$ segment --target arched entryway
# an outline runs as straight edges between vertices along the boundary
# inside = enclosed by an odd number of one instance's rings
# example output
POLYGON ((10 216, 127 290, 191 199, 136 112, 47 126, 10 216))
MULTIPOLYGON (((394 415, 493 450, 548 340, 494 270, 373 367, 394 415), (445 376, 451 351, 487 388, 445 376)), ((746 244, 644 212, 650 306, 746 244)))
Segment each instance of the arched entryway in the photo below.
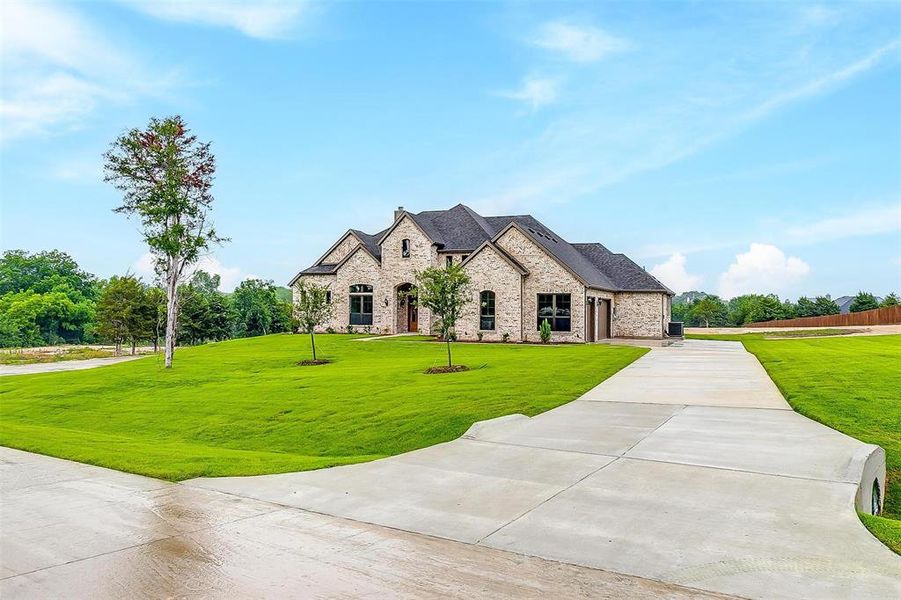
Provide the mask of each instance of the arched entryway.
POLYGON ((418 321, 418 308, 415 302, 415 297, 416 287, 410 283, 403 283, 396 287, 397 310, 396 313, 396 330, 399 333, 414 332, 419 332, 418 321))

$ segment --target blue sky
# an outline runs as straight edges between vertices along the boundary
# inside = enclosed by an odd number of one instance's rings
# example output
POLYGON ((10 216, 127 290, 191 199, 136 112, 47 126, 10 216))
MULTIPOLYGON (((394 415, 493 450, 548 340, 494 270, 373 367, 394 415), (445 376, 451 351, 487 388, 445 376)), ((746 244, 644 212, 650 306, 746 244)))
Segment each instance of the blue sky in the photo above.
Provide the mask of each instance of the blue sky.
POLYGON ((204 259, 203 267, 221 273, 226 290, 248 275, 284 282, 310 263, 350 226, 373 232, 387 226, 396 205, 415 211, 467 204, 484 214, 532 213, 569 241, 596 241, 628 254, 676 290, 701 289, 730 296, 754 290, 787 296, 901 291, 901 7, 896 3, 742 3, 236 2, 3 2, 1 109, 0 113, 0 186, 3 248, 62 249, 102 277, 131 270, 146 275, 148 262, 135 224, 111 212, 119 199, 102 179, 100 155, 120 131, 145 124, 151 115, 182 114, 201 139, 211 139, 218 161, 214 216, 219 230, 233 240, 204 259))

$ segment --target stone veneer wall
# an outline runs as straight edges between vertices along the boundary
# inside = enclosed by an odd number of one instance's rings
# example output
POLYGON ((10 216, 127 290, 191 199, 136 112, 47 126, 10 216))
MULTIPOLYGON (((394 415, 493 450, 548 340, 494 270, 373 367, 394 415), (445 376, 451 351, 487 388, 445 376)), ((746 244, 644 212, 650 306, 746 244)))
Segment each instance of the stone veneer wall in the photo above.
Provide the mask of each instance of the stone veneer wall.
MULTIPOLYGON (((353 254, 339 269, 336 275, 336 286, 332 296, 332 300, 337 326, 332 326, 339 331, 346 331, 350 321, 350 285, 364 284, 373 286, 373 324, 368 327, 368 331, 374 333, 386 333, 391 331, 391 307, 386 307, 384 301, 391 293, 380 275, 379 263, 367 252, 361 248, 353 254)), ((354 326, 354 330, 363 332, 367 330, 367 326, 354 326)))
MULTIPOLYGON (((405 316, 399 313, 406 308, 398 306, 396 291, 397 286, 407 283, 416 284, 415 273, 429 267, 438 265, 438 255, 431 241, 426 237, 409 217, 405 217, 383 242, 381 254, 381 280, 384 284, 389 300, 388 310, 390 314, 386 322, 391 324, 391 332, 394 333, 400 320, 405 320, 405 316), (411 239, 411 257, 403 258, 401 254, 402 239, 411 239)), ((433 319, 427 309, 420 308, 418 314, 419 331, 424 334, 430 334, 433 319)), ((381 308, 385 309, 383 299, 380 295, 381 308)))
POLYGON ((480 293, 486 289, 495 292, 495 330, 483 331, 483 341, 502 341, 504 332, 509 334, 509 341, 520 341, 522 332, 521 307, 522 275, 514 268, 491 247, 487 247, 465 264, 465 270, 471 279, 470 301, 464 308, 455 330, 460 340, 477 340, 480 322, 480 293))
POLYGON ((628 337, 661 338, 664 332, 665 322, 669 320, 668 312, 670 303, 667 295, 660 293, 634 292, 615 293, 613 325, 613 335, 617 337, 628 337))
POLYGON ((336 264, 342 260, 353 250, 360 244, 359 238, 352 234, 347 234, 343 240, 322 260, 323 263, 336 264))
POLYGON ((497 240, 497 245, 514 257, 529 273, 524 282, 522 306, 523 332, 523 341, 541 341, 537 327, 537 296, 541 293, 569 293, 571 297, 571 332, 553 332, 552 341, 559 342, 584 342, 584 322, 585 286, 554 259, 517 229, 512 227, 497 240))

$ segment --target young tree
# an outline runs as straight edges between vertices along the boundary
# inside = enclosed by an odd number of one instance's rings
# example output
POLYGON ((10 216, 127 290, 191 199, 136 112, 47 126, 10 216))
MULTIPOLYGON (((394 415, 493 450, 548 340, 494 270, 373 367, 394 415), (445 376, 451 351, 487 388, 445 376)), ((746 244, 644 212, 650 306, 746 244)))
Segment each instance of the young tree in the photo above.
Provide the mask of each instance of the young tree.
POLYGON ((158 351, 161 334, 165 331, 167 301, 166 292, 159 287, 151 286, 146 291, 145 298, 148 308, 148 312, 152 317, 151 330, 148 338, 153 340, 154 353, 158 351))
POLYGON ((539 328, 539 336, 542 343, 546 344, 550 342, 552 335, 552 330, 548 319, 544 319, 541 324, 539 328))
POLYGON ((452 332, 460 316, 462 308, 469 300, 469 289, 470 279, 462 267, 458 264, 454 264, 445 268, 430 267, 416 274, 417 284, 417 290, 416 301, 418 305, 429 309, 433 314, 439 318, 438 326, 441 338, 445 340, 447 346, 448 368, 452 368, 451 343, 452 332))
POLYGON ((333 307, 329 302, 328 287, 300 280, 295 287, 297 293, 294 305, 294 313, 299 323, 300 329, 309 334, 311 339, 313 362, 317 361, 315 338, 315 329, 328 321, 333 315, 333 307))
POLYGON ((854 298, 849 308, 850 312, 860 312, 875 309, 879 307, 879 303, 876 298, 872 293, 860 291, 854 298))
POLYGON ((118 137, 105 154, 105 181, 112 183, 123 195, 123 203, 114 211, 141 220, 143 238, 156 258, 157 271, 164 277, 167 295, 167 311, 165 345, 165 367, 171 369, 177 330, 178 284, 186 268, 193 263, 212 245, 226 240, 218 236, 209 218, 213 199, 211 191, 215 169, 215 159, 209 144, 200 142, 190 132, 179 115, 162 119, 152 118, 144 130, 135 128, 118 137))

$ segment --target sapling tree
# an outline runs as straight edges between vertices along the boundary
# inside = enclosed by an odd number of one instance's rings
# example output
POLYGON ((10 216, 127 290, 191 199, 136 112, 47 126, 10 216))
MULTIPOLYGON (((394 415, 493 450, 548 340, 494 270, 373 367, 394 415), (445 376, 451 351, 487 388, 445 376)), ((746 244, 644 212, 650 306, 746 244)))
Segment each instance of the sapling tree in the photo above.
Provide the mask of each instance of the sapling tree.
POLYGON ((447 345, 448 368, 452 368, 451 342, 454 328, 460 316, 463 307, 470 299, 469 289, 470 279, 460 264, 454 264, 444 268, 430 267, 416 274, 417 284, 416 302, 418 306, 428 308, 439 320, 437 324, 440 335, 447 345))
POLYGON ((104 155, 105 181, 112 183, 123 195, 123 202, 114 211, 140 219, 142 234, 156 260, 156 269, 165 282, 167 302, 165 341, 165 367, 171 369, 176 339, 179 283, 186 271, 211 245, 227 240, 218 236, 212 224, 210 213, 214 198, 211 191, 215 172, 215 159, 208 142, 201 142, 191 133, 179 115, 162 119, 152 117, 145 129, 132 129, 119 136, 104 155))
POLYGON ((311 341, 313 362, 317 362, 315 336, 315 329, 325 324, 333 315, 333 308, 329 301, 328 287, 301 280, 295 286, 296 292, 294 306, 295 317, 298 321, 300 330, 310 335, 311 341))
POLYGON ((550 342, 552 335, 552 330, 548 319, 544 319, 541 324, 539 330, 539 334, 541 342, 546 344, 550 342))

